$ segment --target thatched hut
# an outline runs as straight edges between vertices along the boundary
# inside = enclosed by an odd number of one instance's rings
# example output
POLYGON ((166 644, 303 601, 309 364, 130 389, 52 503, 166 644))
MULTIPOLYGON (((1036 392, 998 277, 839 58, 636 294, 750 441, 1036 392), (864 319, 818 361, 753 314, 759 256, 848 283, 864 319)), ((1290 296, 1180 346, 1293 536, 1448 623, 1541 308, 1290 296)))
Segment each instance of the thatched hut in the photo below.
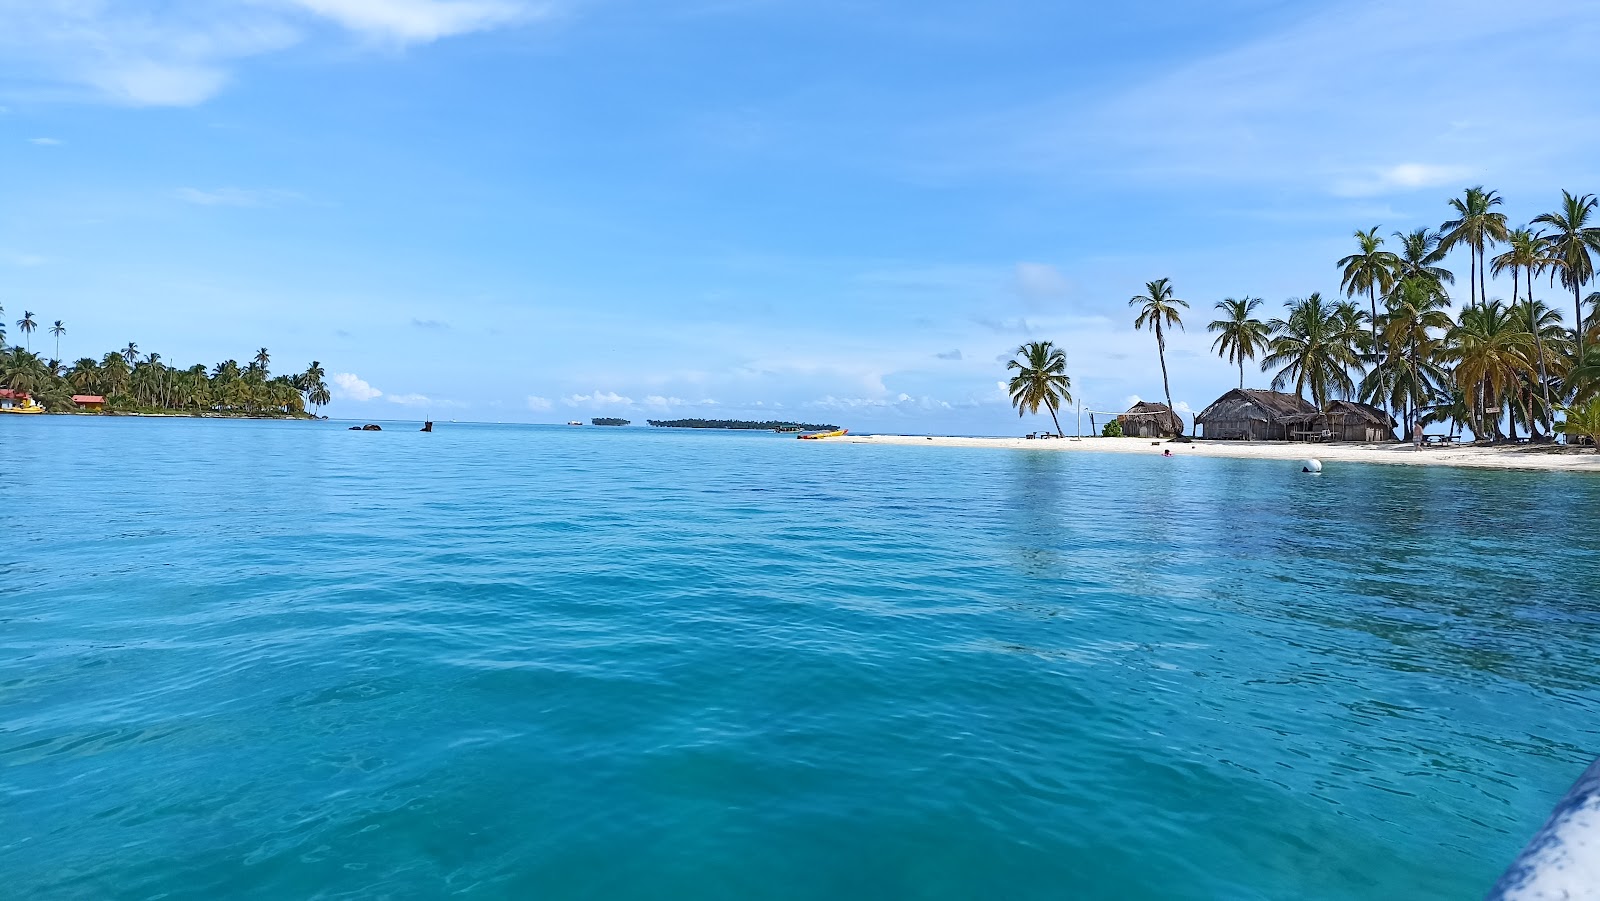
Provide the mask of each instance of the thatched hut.
POLYGON ((1329 431, 1331 440, 1371 442, 1395 441, 1396 420, 1386 412, 1372 405, 1348 400, 1335 400, 1328 403, 1322 417, 1322 427, 1329 431))
POLYGON ((1311 420, 1320 415, 1316 407, 1297 395, 1258 389, 1233 389, 1221 396, 1196 417, 1197 430, 1207 439, 1258 440, 1290 440, 1294 433, 1306 431, 1311 420))
POLYGON ((1165 404, 1146 401, 1140 401, 1118 416, 1117 420, 1124 436, 1144 438, 1170 438, 1183 434, 1184 426, 1182 419, 1165 404))

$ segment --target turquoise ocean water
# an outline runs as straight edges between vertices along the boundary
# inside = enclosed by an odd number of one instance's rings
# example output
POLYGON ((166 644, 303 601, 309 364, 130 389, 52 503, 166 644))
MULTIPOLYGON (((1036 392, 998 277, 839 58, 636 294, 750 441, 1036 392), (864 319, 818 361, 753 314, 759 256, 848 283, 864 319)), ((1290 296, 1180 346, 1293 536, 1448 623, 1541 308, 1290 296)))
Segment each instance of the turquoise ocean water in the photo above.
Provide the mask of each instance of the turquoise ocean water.
POLYGON ((349 433, 339 424, 21 417, 0 421, 0 895, 20 898, 421 897, 548 898, 1478 898, 1600 749, 1600 479, 1341 464, 1312 479, 1279 462, 812 444, 772 435, 441 424, 438 432, 349 433))

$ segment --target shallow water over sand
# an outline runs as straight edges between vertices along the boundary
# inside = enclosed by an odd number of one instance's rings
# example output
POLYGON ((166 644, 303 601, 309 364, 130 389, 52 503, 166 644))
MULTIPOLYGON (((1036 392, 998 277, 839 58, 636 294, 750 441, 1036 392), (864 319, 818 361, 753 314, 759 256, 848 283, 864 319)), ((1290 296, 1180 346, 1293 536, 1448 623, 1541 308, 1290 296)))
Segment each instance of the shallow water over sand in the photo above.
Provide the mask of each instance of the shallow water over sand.
POLYGON ((1340 465, 1313 479, 1280 462, 832 445, 754 434, 450 425, 351 434, 336 424, 16 417, 0 423, 7 550, 0 564, 0 870, 15 897, 392 896, 738 898, 1332 898, 1481 896, 1600 747, 1599 480, 1583 476, 1340 465))

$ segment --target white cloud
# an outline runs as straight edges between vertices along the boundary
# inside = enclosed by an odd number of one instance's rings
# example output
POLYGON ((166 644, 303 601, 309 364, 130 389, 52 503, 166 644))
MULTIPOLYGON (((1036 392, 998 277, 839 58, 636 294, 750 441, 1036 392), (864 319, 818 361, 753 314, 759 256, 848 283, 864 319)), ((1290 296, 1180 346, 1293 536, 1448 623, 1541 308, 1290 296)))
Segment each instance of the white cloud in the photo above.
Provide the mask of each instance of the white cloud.
POLYGON ((644 406, 662 409, 667 409, 672 407, 685 405, 685 401, 680 398, 657 395, 650 395, 645 398, 643 402, 644 406))
POLYGON ((563 401, 569 406, 630 406, 634 403, 631 398, 612 392, 597 390, 590 394, 576 394, 570 395, 563 401))
POLYGON ((413 393, 410 394, 394 395, 387 395, 386 400, 393 403, 405 406, 426 406, 436 403, 431 399, 424 395, 413 393))
POLYGON ((48 261, 45 257, 35 254, 20 252, 0 248, 0 264, 21 267, 30 267, 42 265, 48 261))
POLYGON ((940 360, 953 361, 961 361, 963 358, 962 352, 958 349, 954 349, 944 352, 936 353, 935 357, 940 360))
POLYGON ((527 396, 526 403, 528 409, 541 412, 551 410, 553 406, 552 402, 546 398, 538 396, 527 396))
POLYGON ((105 0, 0 0, 0 66, 26 75, 12 82, 27 84, 32 95, 46 99, 74 99, 85 96, 133 106, 191 106, 212 98, 228 84, 235 62, 282 50, 308 41, 331 25, 361 40, 399 47, 530 21, 547 15, 546 7, 528 0, 166 0, 156 4, 116 3, 105 0))
POLYGON ((28 139, 30 143, 40 146, 61 146, 64 142, 59 139, 48 137, 35 137, 28 139))
POLYGON ((1059 298, 1068 292, 1069 285, 1066 279, 1057 268, 1049 264, 1025 262, 1019 262, 1014 269, 1018 290, 1024 297, 1035 300, 1059 298))
POLYGON ((1463 166, 1406 163, 1370 171, 1357 176, 1336 181, 1332 192, 1339 196, 1356 197, 1375 196, 1395 192, 1447 186, 1455 186, 1472 177, 1472 168, 1463 166))
POLYGON ((484 30, 528 20, 545 14, 542 8, 508 0, 288 0, 292 5, 331 20, 349 30, 365 36, 402 43, 424 43, 455 35, 484 30))
POLYGON ((302 199, 301 195, 294 192, 274 190, 254 190, 226 187, 210 190, 203 190, 190 187, 178 188, 175 193, 178 198, 188 203, 205 206, 255 207, 271 206, 284 202, 302 199))
POLYGON ((368 401, 384 395, 382 391, 374 387, 353 373, 336 373, 331 376, 335 394, 342 399, 361 401, 368 401))

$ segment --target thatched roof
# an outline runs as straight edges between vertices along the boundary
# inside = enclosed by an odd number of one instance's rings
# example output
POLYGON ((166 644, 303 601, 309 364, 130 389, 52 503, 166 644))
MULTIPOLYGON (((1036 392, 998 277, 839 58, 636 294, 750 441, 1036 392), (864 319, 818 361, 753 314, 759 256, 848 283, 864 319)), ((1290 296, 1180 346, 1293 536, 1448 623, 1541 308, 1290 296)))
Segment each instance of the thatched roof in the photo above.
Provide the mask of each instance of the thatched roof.
POLYGON ((1348 400, 1333 400, 1327 406, 1327 413, 1330 417, 1343 416, 1346 421, 1362 421, 1379 428, 1390 429, 1397 427, 1398 423, 1390 414, 1372 405, 1348 400))
POLYGON ((1142 422, 1155 422, 1166 431, 1176 434, 1182 434, 1184 427, 1182 419, 1165 404, 1147 401, 1139 401, 1117 417, 1120 424, 1124 419, 1136 419, 1142 422))
POLYGON ((1319 414, 1316 407, 1297 395, 1258 389, 1232 389, 1217 399, 1196 417, 1197 422, 1204 425, 1208 420, 1227 421, 1252 420, 1266 422, 1282 422, 1309 416, 1313 418, 1319 414))

